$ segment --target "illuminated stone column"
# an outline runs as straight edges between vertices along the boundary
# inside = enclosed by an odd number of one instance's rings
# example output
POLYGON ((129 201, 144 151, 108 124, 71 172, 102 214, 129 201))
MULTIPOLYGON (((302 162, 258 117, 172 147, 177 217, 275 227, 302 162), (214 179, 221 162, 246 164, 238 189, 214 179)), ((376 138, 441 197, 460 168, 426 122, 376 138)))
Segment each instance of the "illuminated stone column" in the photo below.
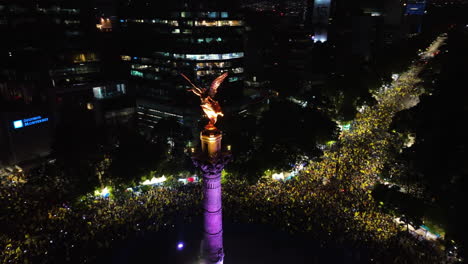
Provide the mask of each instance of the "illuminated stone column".
POLYGON ((202 245, 203 257, 203 263, 208 264, 218 263, 222 264, 224 259, 223 244, 222 208, 221 174, 222 170, 229 160, 230 154, 221 152, 221 141, 222 137, 221 132, 214 127, 207 126, 201 134, 202 153, 197 156, 193 157, 194 164, 202 170, 203 174, 203 190, 204 238, 202 245))

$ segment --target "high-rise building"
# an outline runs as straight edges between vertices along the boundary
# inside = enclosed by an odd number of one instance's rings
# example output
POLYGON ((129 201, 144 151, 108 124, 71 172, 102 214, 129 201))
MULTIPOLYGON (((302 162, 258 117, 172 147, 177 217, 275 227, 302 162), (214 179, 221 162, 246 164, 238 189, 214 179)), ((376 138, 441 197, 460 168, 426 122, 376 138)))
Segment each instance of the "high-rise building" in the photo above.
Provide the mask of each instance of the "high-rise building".
POLYGON ((1 107, 0 128, 4 145, 3 149, 8 153, 2 157, 5 163, 15 163, 45 155, 50 151, 50 144, 54 125, 56 118, 57 94, 65 90, 65 86, 76 82, 78 78, 86 78, 86 74, 92 71, 81 61, 73 62, 78 53, 82 52, 80 39, 85 34, 86 28, 81 12, 81 5, 73 1, 62 2, 50 1, 0 1, 0 33, 3 37, 0 52, 0 103, 1 107))
POLYGON ((129 74, 132 78, 130 84, 135 88, 137 95, 137 110, 139 127, 144 131, 152 129, 159 119, 166 117, 176 117, 182 122, 194 123, 196 120, 190 116, 197 102, 185 90, 191 86, 181 77, 182 73, 191 79, 198 85, 207 87, 215 77, 225 72, 229 72, 229 76, 220 92, 220 101, 228 97, 231 103, 241 98, 244 68, 243 64, 244 54, 243 42, 244 22, 234 5, 213 1, 177 1, 168 7, 154 6, 149 3, 134 2, 131 6, 126 6, 119 19, 125 41, 126 48, 122 51, 121 59, 128 63, 129 74))
POLYGON ((422 29, 423 17, 426 12, 426 1, 424 0, 408 0, 406 4, 405 17, 407 28, 407 34, 416 34, 421 33, 422 29))
POLYGON ((44 157, 49 154, 52 142, 53 126, 51 122, 52 118, 48 114, 48 112, 40 109, 14 109, 10 108, 6 109, 0 106, 0 165, 13 165, 21 162, 44 157))
POLYGON ((405 13, 408 15, 424 15, 426 10, 426 1, 424 0, 409 0, 406 5, 406 9, 405 13))
MULTIPOLYGON (((3 135, 8 135, 9 140, 2 142, 10 152, 4 159, 11 163, 15 163, 45 155, 50 151, 50 144, 55 126, 60 119, 61 105, 73 106, 86 111, 94 109, 95 95, 95 88, 108 91, 117 89, 121 93, 125 93, 125 89, 120 89, 125 83, 117 80, 110 82, 102 77, 103 68, 100 54, 95 43, 97 31, 93 12, 87 1, 71 0, 64 1, 44 0, 35 1, 0 1, 0 33, 3 37, 0 52, 0 103, 2 114, 0 121, 3 135), (34 118, 48 121, 25 127, 14 127, 14 122, 21 120, 28 120, 34 118), (36 136, 39 140, 33 141, 25 140, 36 136), (21 147, 28 144, 28 149, 21 147)), ((102 96, 109 97, 110 92, 101 92, 102 96)))
POLYGON ((328 40, 328 28, 331 9, 331 0, 314 0, 313 10, 312 17, 312 23, 315 30, 314 39, 315 42, 324 42, 328 40))
POLYGON ((7 36, 2 41, 4 45, 1 53, 4 57, 1 74, 3 79, 0 83, 4 99, 20 101, 26 104, 46 103, 53 106, 57 101, 55 97, 64 97, 87 89, 92 94, 88 84, 97 78, 101 70, 99 55, 92 45, 93 34, 96 29, 92 16, 88 16, 89 7, 79 1, 43 1, 8 1, 4 4, 0 4, 0 11, 3 15, 5 23, 0 27, 3 36, 7 36))
POLYGON ((403 28, 405 8, 405 4, 399 0, 387 0, 381 1, 363 0, 357 1, 335 0, 333 5, 331 29, 331 38, 333 43, 343 47, 344 54, 352 54, 358 56, 367 60, 371 58, 379 51, 386 47, 402 40, 405 34, 403 28))
POLYGON ((404 37, 404 33, 402 30, 404 10, 404 5, 398 0, 385 0, 383 9, 384 11, 383 15, 384 21, 384 41, 385 45, 390 45, 399 41, 404 37))

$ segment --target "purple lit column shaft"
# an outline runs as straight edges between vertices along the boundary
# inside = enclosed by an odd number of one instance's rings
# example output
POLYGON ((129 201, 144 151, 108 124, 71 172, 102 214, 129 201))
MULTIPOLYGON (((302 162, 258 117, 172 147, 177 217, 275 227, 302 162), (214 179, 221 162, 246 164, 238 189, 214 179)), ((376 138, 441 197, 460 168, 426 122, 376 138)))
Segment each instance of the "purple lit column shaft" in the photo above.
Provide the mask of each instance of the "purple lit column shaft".
POLYGON ((203 173, 203 191, 204 195, 203 199, 204 227, 203 258, 205 263, 210 264, 216 263, 219 264, 223 263, 224 258, 223 245, 222 209, 221 173, 225 164, 222 159, 218 159, 221 148, 221 141, 222 137, 220 131, 216 130, 204 130, 201 135, 202 150, 208 161, 204 166, 200 166, 203 173))
POLYGON ((207 259, 207 263, 222 263, 222 259, 219 259, 219 254, 223 252, 223 239, 222 216, 221 187, 221 172, 217 175, 210 175, 210 178, 204 176, 204 198, 203 202, 204 216, 204 249, 207 259))

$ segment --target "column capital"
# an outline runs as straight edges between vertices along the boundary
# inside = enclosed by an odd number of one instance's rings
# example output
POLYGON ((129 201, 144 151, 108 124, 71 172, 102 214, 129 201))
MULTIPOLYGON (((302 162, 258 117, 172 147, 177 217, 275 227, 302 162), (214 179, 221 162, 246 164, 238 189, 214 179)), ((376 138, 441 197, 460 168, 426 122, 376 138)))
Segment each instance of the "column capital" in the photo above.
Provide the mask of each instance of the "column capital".
POLYGON ((194 165, 199 168, 203 172, 204 178, 215 178, 219 177, 226 164, 233 158, 230 152, 219 152, 216 156, 210 157, 203 153, 196 154, 192 158, 194 165))

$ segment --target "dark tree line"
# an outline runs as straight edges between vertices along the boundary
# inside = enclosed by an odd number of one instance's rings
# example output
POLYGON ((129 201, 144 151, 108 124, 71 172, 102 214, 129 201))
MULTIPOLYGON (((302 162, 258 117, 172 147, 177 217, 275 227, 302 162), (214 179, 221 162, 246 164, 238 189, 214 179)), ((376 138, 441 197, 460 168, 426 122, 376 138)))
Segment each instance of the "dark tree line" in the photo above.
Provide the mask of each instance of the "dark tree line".
POLYGON ((309 159, 320 157, 322 152, 317 146, 337 137, 337 128, 335 123, 319 112, 311 108, 304 108, 292 102, 281 100, 283 101, 272 102, 267 110, 258 119, 253 116, 235 116, 227 117, 222 123, 227 135, 223 143, 232 145, 234 161, 227 165, 227 171, 237 177, 247 177, 249 181, 254 182, 267 170, 290 170, 295 163, 305 156, 309 159))
POLYGON ((461 89, 468 80, 468 73, 466 65, 468 37, 465 28, 455 28, 449 35, 448 44, 441 55, 440 61, 441 67, 439 76, 428 75, 424 78, 432 77, 434 81, 432 95, 423 97, 420 104, 413 108, 399 113, 395 118, 393 127, 398 131, 416 134, 416 143, 410 148, 406 149, 399 155, 399 159, 408 165, 408 173, 419 177, 404 176, 421 182, 425 185, 426 193, 429 198, 427 215, 442 225, 446 230, 448 240, 453 239, 460 242, 466 247, 466 235, 464 229, 467 219, 460 214, 468 197, 466 192, 468 175, 468 169, 466 161, 466 132, 463 127, 468 111, 465 101, 468 95, 466 89, 461 89))

